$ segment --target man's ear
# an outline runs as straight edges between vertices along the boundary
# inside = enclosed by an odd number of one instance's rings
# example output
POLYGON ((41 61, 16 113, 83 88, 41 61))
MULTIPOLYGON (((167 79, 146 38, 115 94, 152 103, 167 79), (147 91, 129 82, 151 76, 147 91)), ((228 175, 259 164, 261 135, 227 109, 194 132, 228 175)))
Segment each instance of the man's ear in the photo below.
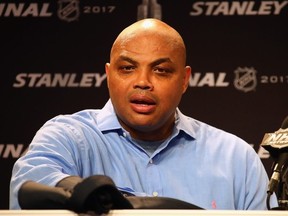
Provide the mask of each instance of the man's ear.
POLYGON ((183 94, 185 93, 187 89, 189 84, 189 80, 192 72, 192 70, 190 66, 186 66, 184 69, 185 71, 184 70, 184 75, 183 80, 184 78, 183 87, 183 94))
POLYGON ((107 82, 107 86, 109 89, 109 75, 110 63, 106 63, 105 66, 105 70, 107 82))

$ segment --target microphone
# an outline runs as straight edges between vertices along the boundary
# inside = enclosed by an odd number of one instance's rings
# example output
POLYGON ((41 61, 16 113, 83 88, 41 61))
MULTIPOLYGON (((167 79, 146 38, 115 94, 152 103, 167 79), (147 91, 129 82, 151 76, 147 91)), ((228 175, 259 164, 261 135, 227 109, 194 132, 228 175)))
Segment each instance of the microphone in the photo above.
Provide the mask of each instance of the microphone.
POLYGON ((282 171, 287 164, 288 162, 288 116, 286 116, 286 117, 282 123, 281 128, 273 133, 266 133, 262 141, 261 146, 269 152, 274 160, 274 165, 273 173, 269 182, 267 193, 271 195, 274 191, 275 193, 281 178, 282 171))

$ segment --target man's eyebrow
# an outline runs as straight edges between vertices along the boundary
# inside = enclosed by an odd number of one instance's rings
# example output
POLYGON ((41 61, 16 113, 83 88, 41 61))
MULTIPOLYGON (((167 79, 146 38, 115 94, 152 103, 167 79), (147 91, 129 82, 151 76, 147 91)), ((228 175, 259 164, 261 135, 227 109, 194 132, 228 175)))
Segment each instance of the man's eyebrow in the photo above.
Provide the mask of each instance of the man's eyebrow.
POLYGON ((129 57, 125 56, 119 56, 118 60, 116 61, 126 61, 130 63, 135 65, 139 63, 135 60, 129 57))
MULTIPOLYGON (((170 63, 172 62, 170 58, 166 57, 168 58, 161 58, 157 59, 149 64, 150 66, 154 66, 158 65, 162 63, 168 62, 170 63)), ((116 61, 126 61, 132 64, 136 65, 140 64, 137 61, 129 57, 125 56, 119 56, 118 60, 116 61)))
POLYGON ((151 66, 155 66, 160 64, 163 63, 167 62, 172 63, 171 59, 169 58, 161 58, 159 59, 158 59, 150 63, 151 66))

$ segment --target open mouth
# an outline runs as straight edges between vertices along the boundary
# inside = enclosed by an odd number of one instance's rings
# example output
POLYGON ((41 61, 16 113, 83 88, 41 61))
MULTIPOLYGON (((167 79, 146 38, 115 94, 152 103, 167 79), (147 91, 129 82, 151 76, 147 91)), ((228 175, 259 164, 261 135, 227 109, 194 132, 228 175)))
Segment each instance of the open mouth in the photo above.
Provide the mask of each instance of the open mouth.
POLYGON ((151 100, 131 100, 131 104, 132 103, 139 105, 146 106, 153 105, 157 104, 153 101, 151 100))
POLYGON ((133 110, 138 113, 146 113, 144 114, 150 113, 154 111, 156 106, 156 102, 152 99, 151 98, 140 95, 141 96, 137 95, 139 96, 132 96, 132 98, 130 99, 132 110, 133 110))

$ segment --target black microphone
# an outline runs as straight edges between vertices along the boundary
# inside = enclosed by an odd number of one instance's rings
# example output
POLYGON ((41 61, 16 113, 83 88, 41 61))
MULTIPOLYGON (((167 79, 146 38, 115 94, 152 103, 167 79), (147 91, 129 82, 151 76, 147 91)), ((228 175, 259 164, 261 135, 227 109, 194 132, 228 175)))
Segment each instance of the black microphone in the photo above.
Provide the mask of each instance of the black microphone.
POLYGON ((267 150, 270 154, 274 160, 274 166, 273 173, 269 182, 267 193, 270 194, 277 191, 276 190, 280 181, 282 172, 284 167, 288 164, 288 116, 286 116, 286 117, 282 123, 281 128, 273 133, 266 133, 262 141, 261 146, 267 150))

